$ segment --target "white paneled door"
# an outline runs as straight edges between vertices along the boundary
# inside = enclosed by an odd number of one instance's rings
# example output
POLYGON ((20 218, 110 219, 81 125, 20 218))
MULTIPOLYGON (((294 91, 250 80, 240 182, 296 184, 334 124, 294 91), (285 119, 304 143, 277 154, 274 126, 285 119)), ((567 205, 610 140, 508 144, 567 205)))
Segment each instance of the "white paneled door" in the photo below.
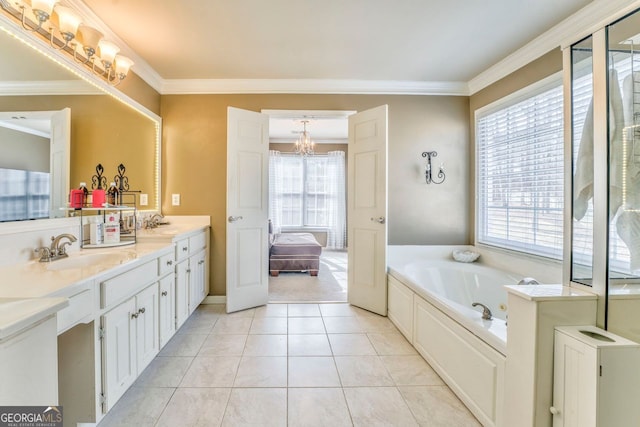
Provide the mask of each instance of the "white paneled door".
POLYGON ((387 237, 387 126, 388 107, 385 105, 349 116, 348 187, 348 300, 351 304, 381 315, 387 315, 386 253, 387 237))
POLYGON ((266 304, 268 300, 268 154, 269 146, 268 115, 234 108, 228 106, 227 139, 227 199, 226 256, 226 312, 233 312, 266 304))
POLYGON ((62 208, 67 206, 68 199, 67 199, 70 189, 69 176, 70 178, 70 147, 71 129, 70 125, 71 115, 69 107, 62 110, 54 112, 51 116, 50 157, 50 210, 49 214, 50 218, 54 218, 61 217, 66 215, 62 208))

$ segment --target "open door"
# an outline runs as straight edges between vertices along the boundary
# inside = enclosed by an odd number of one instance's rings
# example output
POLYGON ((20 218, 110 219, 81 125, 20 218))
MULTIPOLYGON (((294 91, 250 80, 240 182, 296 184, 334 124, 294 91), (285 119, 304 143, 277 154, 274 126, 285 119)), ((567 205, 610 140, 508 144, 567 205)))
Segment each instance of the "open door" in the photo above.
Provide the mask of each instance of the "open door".
POLYGON ((268 115, 234 108, 228 106, 227 139, 227 193, 226 262, 226 312, 233 312, 266 304, 268 300, 268 148, 269 142, 268 115))
POLYGON ((67 206, 67 199, 70 189, 70 147, 71 129, 70 125, 71 117, 71 113, 69 107, 59 111, 53 112, 51 116, 50 155, 50 207, 49 218, 56 218, 65 216, 67 214, 61 209, 67 206))
POLYGON ((348 187, 348 297, 349 303, 381 315, 387 315, 386 249, 387 243, 387 125, 388 107, 385 105, 349 116, 348 187))

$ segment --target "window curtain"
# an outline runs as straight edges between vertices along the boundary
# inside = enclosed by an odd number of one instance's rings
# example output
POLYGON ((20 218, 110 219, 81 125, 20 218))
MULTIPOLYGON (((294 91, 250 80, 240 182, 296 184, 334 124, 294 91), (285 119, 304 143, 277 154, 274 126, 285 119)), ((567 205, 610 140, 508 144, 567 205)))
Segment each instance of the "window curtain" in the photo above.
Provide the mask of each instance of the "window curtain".
POLYGON ((282 195, 281 193, 284 186, 283 183, 283 172, 284 168, 283 159, 279 151, 270 150, 269 155, 269 218, 272 224, 272 230, 274 234, 280 233, 282 224, 282 195))
POLYGON ((332 151, 327 154, 328 158, 327 165, 327 192, 329 196, 327 199, 327 225, 328 229, 327 236, 327 249, 344 249, 346 246, 346 209, 345 156, 343 151, 332 151))

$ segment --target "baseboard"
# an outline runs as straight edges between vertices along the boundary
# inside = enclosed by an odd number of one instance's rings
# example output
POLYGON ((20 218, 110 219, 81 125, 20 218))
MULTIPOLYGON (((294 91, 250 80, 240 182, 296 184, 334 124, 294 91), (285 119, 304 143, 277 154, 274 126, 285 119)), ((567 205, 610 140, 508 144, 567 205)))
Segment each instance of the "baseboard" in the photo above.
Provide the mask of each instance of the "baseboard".
POLYGON ((202 302, 202 304, 226 304, 226 296, 215 296, 209 295, 205 297, 205 298, 202 302))

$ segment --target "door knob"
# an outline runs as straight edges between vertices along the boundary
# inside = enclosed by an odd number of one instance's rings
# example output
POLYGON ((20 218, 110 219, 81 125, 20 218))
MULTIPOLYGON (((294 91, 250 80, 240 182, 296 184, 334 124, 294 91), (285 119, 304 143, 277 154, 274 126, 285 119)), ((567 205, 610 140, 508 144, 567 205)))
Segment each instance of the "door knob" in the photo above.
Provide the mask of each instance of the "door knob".
POLYGON ((238 220, 242 220, 244 218, 241 216, 229 216, 228 218, 228 222, 231 223, 232 223, 238 220))
POLYGON ((377 222, 381 224, 384 224, 386 220, 385 217, 381 216, 377 218, 371 218, 371 221, 377 222))

